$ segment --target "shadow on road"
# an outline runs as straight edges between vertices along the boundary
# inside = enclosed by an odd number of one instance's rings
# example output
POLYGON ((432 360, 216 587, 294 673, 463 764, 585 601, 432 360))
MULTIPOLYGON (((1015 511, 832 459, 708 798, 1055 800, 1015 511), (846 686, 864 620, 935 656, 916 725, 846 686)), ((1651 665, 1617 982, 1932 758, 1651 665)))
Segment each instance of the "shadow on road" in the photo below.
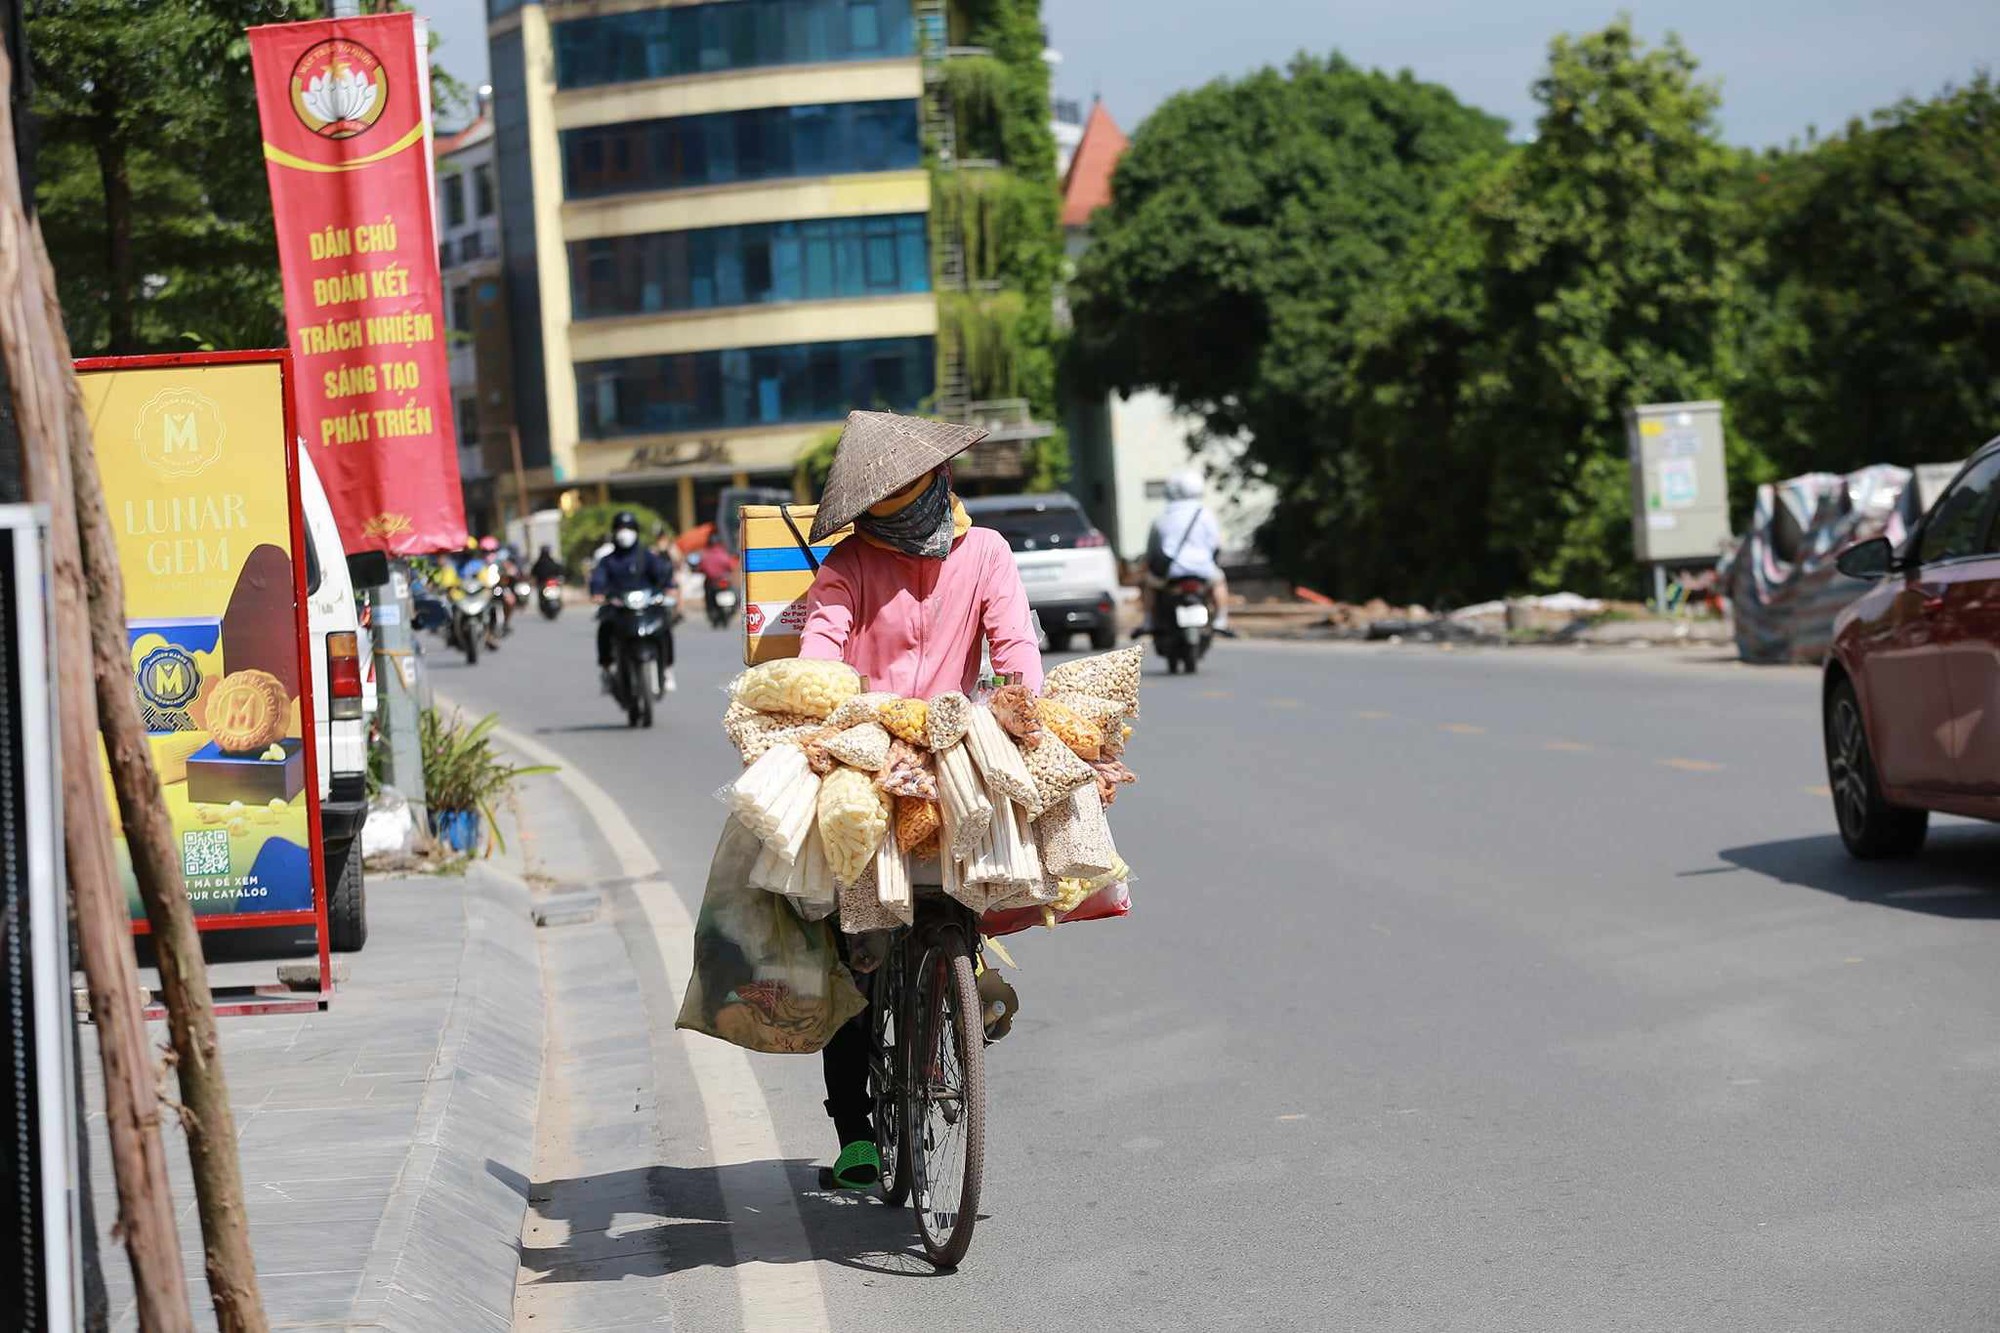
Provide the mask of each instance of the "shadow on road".
POLYGON ((1784 883, 1803 886, 1856 901, 1949 918, 1981 920, 2000 919, 2000 832, 1976 826, 1935 831, 1921 856, 1905 861, 1859 862, 1848 856, 1837 834, 1791 839, 1722 850, 1718 856, 1731 865, 1784 883))
POLYGON ((780 1163, 796 1201, 809 1244, 805 1253, 737 1252, 725 1202, 739 1180, 742 1194, 753 1196, 761 1190, 771 1164, 760 1162, 710 1168, 656 1167, 529 1183, 494 1162, 488 1171, 522 1192, 539 1218, 567 1223, 568 1239, 558 1246, 521 1246, 520 1261, 531 1283, 595 1283, 654 1277, 702 1268, 728 1268, 745 1261, 776 1263, 824 1261, 877 1274, 932 1277, 936 1272, 923 1257, 910 1211, 885 1207, 876 1195, 829 1194, 818 1189, 818 1164, 799 1158, 780 1163))

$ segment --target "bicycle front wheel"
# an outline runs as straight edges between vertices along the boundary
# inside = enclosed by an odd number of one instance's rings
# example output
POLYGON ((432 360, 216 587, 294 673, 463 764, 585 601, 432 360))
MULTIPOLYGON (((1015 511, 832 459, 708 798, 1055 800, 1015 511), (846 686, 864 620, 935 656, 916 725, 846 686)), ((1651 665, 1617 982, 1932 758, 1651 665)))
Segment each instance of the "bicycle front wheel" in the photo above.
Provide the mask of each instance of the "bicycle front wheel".
POLYGON ((906 1098, 908 1051, 908 1018, 903 944, 899 941, 873 976, 871 1076, 876 1143, 880 1160, 879 1190, 886 1205, 900 1208, 910 1193, 913 1170, 907 1143, 906 1098))
POLYGON ((928 1259, 939 1268, 955 1268, 970 1247, 982 1185, 985 1113, 984 1036, 972 958, 956 930, 942 931, 923 953, 916 980, 906 1081, 909 1116, 905 1148, 914 1172, 914 1201, 921 1240, 928 1259))

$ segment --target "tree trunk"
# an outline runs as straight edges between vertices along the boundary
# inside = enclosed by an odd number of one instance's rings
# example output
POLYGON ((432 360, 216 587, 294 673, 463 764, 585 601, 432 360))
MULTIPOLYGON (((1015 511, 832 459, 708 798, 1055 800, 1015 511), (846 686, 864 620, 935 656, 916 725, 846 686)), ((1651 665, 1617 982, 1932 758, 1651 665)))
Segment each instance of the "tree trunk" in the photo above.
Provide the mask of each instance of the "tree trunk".
MULTIPOLYGON (((91 592, 89 612, 99 719, 134 872, 150 925, 174 1047, 186 1137, 202 1229, 209 1290, 221 1333, 263 1333, 268 1327, 261 1303, 245 1213, 235 1126, 219 1051, 214 1010, 199 934, 186 892, 172 824, 154 766, 133 689, 120 566, 96 466, 90 421, 74 377, 69 380, 70 458, 83 570, 91 592)), ((44 293, 52 319, 60 320, 59 301, 43 254, 44 293)))
POLYGON ((128 160, 117 122, 114 94, 108 89, 99 94, 92 135, 101 177, 105 203, 107 282, 107 354, 130 354, 139 350, 136 334, 137 275, 133 251, 133 205, 128 160))
MULTIPOLYGON (((0 116, 0 352, 7 360, 30 497, 49 506, 60 735, 66 860, 77 912, 78 940, 99 1037, 109 1135, 119 1202, 118 1233, 129 1250, 139 1322, 145 1333, 179 1333, 192 1327, 159 1126, 157 1076, 149 1057, 124 898, 111 841, 110 817, 95 760, 98 738, 95 700, 76 665, 90 660, 89 614, 68 468, 71 373, 59 316, 52 324, 47 291, 52 287, 39 237, 26 220, 15 163, 11 116, 0 116)), ((0 86, 10 81, 11 66, 0 59, 0 86)))

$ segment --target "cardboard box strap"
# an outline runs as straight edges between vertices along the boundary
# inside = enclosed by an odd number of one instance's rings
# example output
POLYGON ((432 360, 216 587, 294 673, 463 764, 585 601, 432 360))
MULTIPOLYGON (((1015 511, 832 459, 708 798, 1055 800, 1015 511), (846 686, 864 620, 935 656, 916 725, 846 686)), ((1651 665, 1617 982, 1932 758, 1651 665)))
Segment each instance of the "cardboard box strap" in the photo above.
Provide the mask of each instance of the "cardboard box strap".
POLYGON ((820 558, 811 546, 805 534, 801 532, 790 511, 790 506, 780 504, 777 509, 795 543, 803 554, 809 568, 816 575, 820 567, 820 558))

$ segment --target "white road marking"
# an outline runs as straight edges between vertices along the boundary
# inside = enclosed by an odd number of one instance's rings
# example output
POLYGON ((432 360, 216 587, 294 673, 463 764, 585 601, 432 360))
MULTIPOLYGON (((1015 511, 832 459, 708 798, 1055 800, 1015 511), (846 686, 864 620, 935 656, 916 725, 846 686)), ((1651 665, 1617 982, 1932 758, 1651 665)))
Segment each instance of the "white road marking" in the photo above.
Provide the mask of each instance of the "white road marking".
MULTIPOLYGON (((703 1106, 715 1166, 744 1165, 754 1169, 723 1175, 743 1327, 747 1330, 828 1331, 830 1323, 822 1287, 788 1179, 767 1103, 744 1050, 711 1037, 675 1032, 689 1062, 703 1106)), ((676 1012, 684 999, 691 959, 694 922, 673 886, 661 876, 659 862, 617 802, 562 754, 505 727, 495 727, 494 738, 535 762, 559 765, 555 775, 589 813, 626 876, 645 915, 666 970, 676 1012)))

